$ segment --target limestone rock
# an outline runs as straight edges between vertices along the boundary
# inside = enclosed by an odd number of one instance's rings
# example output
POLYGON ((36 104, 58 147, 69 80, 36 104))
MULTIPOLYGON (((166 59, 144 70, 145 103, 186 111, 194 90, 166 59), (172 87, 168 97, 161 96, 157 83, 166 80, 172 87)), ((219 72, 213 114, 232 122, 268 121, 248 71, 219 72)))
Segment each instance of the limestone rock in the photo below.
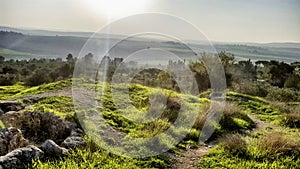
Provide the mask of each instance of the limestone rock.
POLYGON ((68 149, 83 148, 85 148, 87 146, 87 142, 81 137, 71 136, 67 138, 63 141, 62 146, 63 147, 67 148, 68 149))
POLYGON ((16 149, 9 153, 4 156, 1 156, 0 159, 0 168, 9 169, 23 169, 27 168, 27 166, 33 159, 37 159, 43 157, 43 151, 38 148, 34 146, 30 145, 31 146, 16 149))
POLYGON ((13 150, 17 148, 24 147, 28 145, 29 143, 29 141, 24 138, 21 131, 18 129, 12 127, 10 128, 0 129, 0 155, 4 155, 13 150))
POLYGON ((40 148, 43 152, 44 150, 44 156, 49 157, 59 157, 65 155, 69 151, 65 148, 61 147, 54 142, 53 140, 46 140, 41 146, 40 148))

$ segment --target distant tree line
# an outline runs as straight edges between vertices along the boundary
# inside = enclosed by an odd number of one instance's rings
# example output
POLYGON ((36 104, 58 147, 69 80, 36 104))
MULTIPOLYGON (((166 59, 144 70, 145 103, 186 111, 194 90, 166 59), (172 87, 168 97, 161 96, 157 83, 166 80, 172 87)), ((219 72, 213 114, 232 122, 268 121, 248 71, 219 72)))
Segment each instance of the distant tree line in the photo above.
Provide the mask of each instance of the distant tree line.
POLYGON ((40 85, 40 84, 52 82, 72 77, 75 62, 77 58, 74 58, 72 54, 68 54, 65 61, 59 58, 57 59, 41 59, 19 60, 13 60, 13 59, 5 61, 5 57, 0 56, 0 85, 12 85, 18 82, 24 82, 25 85, 32 86, 40 85))
MULTIPOLYGON (((223 52, 220 52, 218 55, 224 67, 227 84, 227 87, 234 91, 263 97, 276 98, 279 100, 289 100, 291 101, 300 100, 300 62, 286 63, 272 60, 270 61, 259 61, 253 62, 250 60, 236 61, 234 55, 223 52)), ((90 53, 81 59, 74 58, 72 54, 68 54, 65 60, 59 59, 44 59, 18 60, 7 60, 2 56, 0 56, 0 85, 12 85, 20 81, 29 86, 33 86, 56 81, 72 77, 75 63, 77 61, 77 67, 79 72, 87 75, 98 70, 100 72, 105 72, 106 80, 110 83, 117 67, 123 62, 123 58, 116 58, 112 59, 107 56, 103 58, 99 66, 94 61, 93 54, 90 53), (108 69, 105 71, 101 69, 108 69)), ((136 63, 128 63, 127 68, 134 69, 133 71, 123 70, 121 74, 116 75, 120 82, 130 76, 130 71, 136 74, 132 80, 133 83, 139 83, 143 85, 154 87, 159 87, 180 92, 179 86, 174 78, 174 74, 161 70, 149 67, 140 72, 137 72, 136 63)), ((180 81, 180 70, 186 66, 194 73, 194 78, 197 83, 197 88, 202 92, 210 89, 210 82, 205 63, 202 59, 208 56, 203 56, 197 61, 186 63, 179 61, 170 61, 167 67, 171 69, 181 69, 175 72, 180 81)))

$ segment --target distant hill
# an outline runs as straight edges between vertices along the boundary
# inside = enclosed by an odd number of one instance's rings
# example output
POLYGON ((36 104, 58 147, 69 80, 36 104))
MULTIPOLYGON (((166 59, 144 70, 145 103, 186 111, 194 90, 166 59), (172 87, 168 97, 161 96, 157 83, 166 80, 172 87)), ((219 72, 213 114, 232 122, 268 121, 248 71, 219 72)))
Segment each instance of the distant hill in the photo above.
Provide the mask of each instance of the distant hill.
POLYGON ((67 36, 84 37, 89 37, 95 33, 91 32, 71 32, 55 31, 43 30, 25 29, 14 28, 8 27, 0 26, 0 31, 2 31, 11 32, 9 31, 21 33, 25 35, 43 36, 67 36))
MULTIPOLYGON (((18 59, 37 57, 65 58, 69 52, 75 56, 77 56, 88 39, 94 34, 90 32, 65 32, 41 30, 31 30, 6 27, 0 27, 0 55, 2 55, 9 59, 13 58, 18 59)), ((235 43, 213 42, 215 47, 218 52, 225 51, 234 54, 237 59, 240 60, 250 59, 254 61, 257 60, 276 60, 288 62, 300 61, 300 43, 251 43, 243 42, 235 43)), ((190 51, 183 49, 181 45, 175 42, 144 38, 135 38, 126 40, 126 46, 119 46, 120 48, 125 49, 123 53, 115 53, 116 56, 120 57, 124 57, 130 54, 137 49, 141 49, 144 47, 158 46, 163 49, 167 49, 173 52, 183 54, 187 59, 191 55, 190 51)), ((188 41, 189 45, 198 52, 202 52, 209 48, 208 44, 196 41, 188 41)), ((103 35, 95 35, 95 45, 105 45, 103 39, 103 35)), ((116 40, 124 39, 126 37, 122 35, 106 35, 104 36, 109 36, 116 40)))

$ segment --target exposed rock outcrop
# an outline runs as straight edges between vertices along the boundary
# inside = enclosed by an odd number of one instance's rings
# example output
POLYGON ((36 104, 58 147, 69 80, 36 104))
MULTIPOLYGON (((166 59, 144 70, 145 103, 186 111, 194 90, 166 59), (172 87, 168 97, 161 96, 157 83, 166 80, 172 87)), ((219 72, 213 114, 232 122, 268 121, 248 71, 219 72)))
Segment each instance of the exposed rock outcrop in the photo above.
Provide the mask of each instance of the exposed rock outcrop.
POLYGON ((17 148, 24 147, 26 147, 29 143, 29 141, 24 138, 21 131, 19 129, 11 127, 12 128, 0 129, 0 156, 4 155, 13 150, 17 148))
POLYGON ((71 131, 75 129, 77 125, 75 123, 69 122, 57 116, 52 113, 32 112, 8 112, 1 116, 0 118, 3 122, 5 126, 10 127, 15 127, 21 129, 25 138, 36 143, 42 143, 48 139, 54 140, 55 142, 60 144, 64 139, 71 135, 71 131))
POLYGON ((52 140, 46 140, 41 146, 40 148, 43 152, 44 150, 44 156, 47 157, 51 158, 60 157, 64 155, 67 155, 65 154, 69 151, 65 148, 61 147, 58 145, 52 140))
POLYGON ((69 149, 81 148, 85 148, 87 146, 87 142, 81 137, 73 136, 69 136, 71 137, 66 138, 61 145, 61 146, 66 148, 69 149))
POLYGON ((9 153, 4 156, 1 156, 0 159, 0 169, 2 168, 5 169, 23 169, 28 168, 27 165, 34 159, 42 158, 44 153, 43 152, 43 151, 38 148, 34 146, 30 145, 31 146, 16 149, 9 153))

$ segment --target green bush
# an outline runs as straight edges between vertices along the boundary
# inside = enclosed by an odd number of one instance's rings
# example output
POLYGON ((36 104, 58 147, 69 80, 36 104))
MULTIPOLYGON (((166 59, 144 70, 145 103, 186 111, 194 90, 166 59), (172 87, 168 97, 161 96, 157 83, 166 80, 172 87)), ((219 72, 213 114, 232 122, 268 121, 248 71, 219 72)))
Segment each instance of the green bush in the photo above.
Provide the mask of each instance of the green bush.
POLYGON ((300 99, 300 92, 292 89, 280 88, 274 87, 272 87, 268 89, 268 95, 265 97, 269 100, 274 101, 286 102, 290 102, 299 101, 300 99))

